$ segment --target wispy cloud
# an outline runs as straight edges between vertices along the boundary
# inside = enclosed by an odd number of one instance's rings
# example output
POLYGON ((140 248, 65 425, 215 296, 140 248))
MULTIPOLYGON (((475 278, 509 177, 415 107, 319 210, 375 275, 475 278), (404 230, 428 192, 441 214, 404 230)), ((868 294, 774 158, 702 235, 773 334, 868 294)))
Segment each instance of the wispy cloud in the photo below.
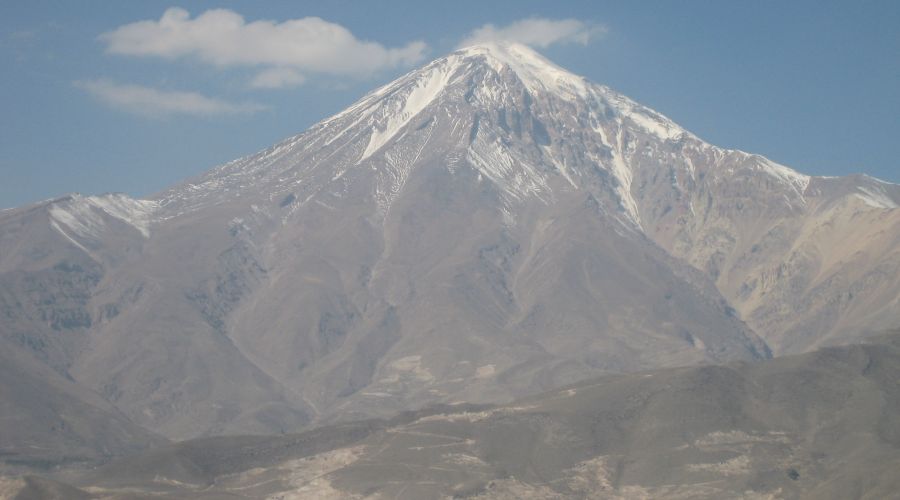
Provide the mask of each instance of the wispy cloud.
POLYGON ((320 74, 365 77, 381 69, 410 65, 422 61, 428 45, 421 41, 411 42, 402 47, 388 48, 378 43, 359 40, 346 27, 315 17, 309 17, 278 22, 263 20, 248 22, 236 12, 225 9, 208 10, 193 18, 187 10, 175 7, 166 10, 159 20, 145 20, 124 25, 99 37, 105 43, 107 52, 114 54, 171 59, 192 59, 220 67, 244 67, 259 68, 260 72, 253 84, 258 87, 273 87, 299 84, 305 74, 320 74))
POLYGON ((166 91, 144 86, 118 83, 109 80, 75 81, 76 86, 83 89, 102 102, 114 108, 139 115, 153 117, 162 117, 174 115, 208 116, 258 112, 266 107, 253 103, 234 103, 202 95, 194 92, 166 91))
POLYGON ((306 79, 302 74, 291 68, 277 67, 265 70, 257 74, 250 83, 251 87, 268 89, 292 87, 298 86, 304 83, 306 79))
POLYGON ((533 17, 519 20, 505 26, 496 26, 492 24, 486 24, 472 31, 458 46, 462 47, 487 42, 503 41, 520 43, 540 48, 544 48, 554 44, 578 43, 585 46, 592 40, 606 32, 606 28, 601 25, 588 23, 575 19, 550 19, 533 17))

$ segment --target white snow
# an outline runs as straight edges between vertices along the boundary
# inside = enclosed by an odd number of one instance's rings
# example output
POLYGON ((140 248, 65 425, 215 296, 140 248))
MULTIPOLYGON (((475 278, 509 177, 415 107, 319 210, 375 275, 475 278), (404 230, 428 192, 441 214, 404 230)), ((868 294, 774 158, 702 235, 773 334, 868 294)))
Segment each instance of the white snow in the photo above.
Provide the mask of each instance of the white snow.
POLYGON ((452 59, 448 59, 429 66, 427 70, 421 73, 410 90, 404 95, 390 97, 394 101, 383 104, 384 115, 382 123, 374 123, 368 145, 358 161, 362 161, 369 157, 383 146, 424 109, 443 91, 450 82, 455 66, 452 59))
POLYGON ((596 101, 605 107, 609 106, 613 108, 619 116, 628 120, 646 132, 664 140, 674 140, 684 137, 697 138, 695 136, 681 127, 665 116, 634 101, 620 94, 605 86, 595 84, 591 89, 591 94, 596 101))
POLYGON ((612 150, 613 159, 612 166, 612 173, 619 181, 616 191, 629 217, 637 226, 641 227, 641 220, 637 205, 631 193, 632 175, 631 170, 625 162, 622 156, 624 148, 622 133, 622 129, 619 129, 616 139, 617 147, 612 150))
POLYGON ((897 203, 893 200, 881 189, 874 187, 867 187, 859 186, 857 189, 861 192, 854 195, 861 200, 867 205, 874 208, 883 209, 894 209, 900 207, 897 203))
POLYGON ((610 143, 602 127, 598 126, 594 128, 600 137, 602 143, 610 147, 612 158, 611 164, 591 154, 589 158, 607 169, 618 181, 616 192, 625 210, 625 214, 629 220, 637 226, 642 227, 641 219, 637 204, 631 193, 631 187, 633 180, 632 172, 623 156, 625 147, 624 146, 622 128, 617 129, 614 145, 610 143))
POLYGON ((395 148, 383 154, 386 168, 382 169, 378 173, 375 189, 376 200, 381 214, 386 215, 395 199, 403 188, 414 166, 431 138, 437 119, 433 119, 427 134, 418 147, 395 148))
POLYGON ((893 183, 874 177, 871 176, 867 174, 862 174, 865 178, 869 180, 874 181, 880 184, 890 186, 900 186, 900 184, 893 183))
POLYGON ((546 203, 550 189, 544 176, 535 168, 523 160, 513 157, 508 149, 497 140, 489 141, 485 135, 478 133, 474 142, 467 152, 467 160, 473 167, 499 187, 501 191, 516 199, 522 199, 532 194, 546 203))
MULTIPOLYGON (((105 225, 101 214, 96 212, 90 202, 85 198, 80 195, 73 195, 70 199, 60 202, 53 203, 49 210, 50 216, 53 222, 60 224, 76 234, 83 237, 99 237, 105 225)), ((54 226, 59 229, 58 225, 54 226)))
POLYGON ((465 57, 484 56, 488 63, 497 71, 501 71, 504 65, 510 68, 531 91, 545 91, 553 93, 561 97, 586 97, 589 93, 589 85, 584 78, 571 73, 554 64, 527 46, 515 43, 492 42, 475 45, 461 49, 458 53, 465 57))
POLYGON ((102 196, 92 196, 87 199, 97 208, 118 219, 123 221, 136 228, 145 237, 149 237, 149 226, 151 222, 152 215, 158 206, 156 202, 145 200, 137 200, 123 194, 110 194, 102 196))
POLYGON ((70 235, 58 224, 56 220, 51 220, 50 225, 58 232, 78 248, 87 253, 91 252, 81 244, 70 235))
POLYGON ((562 162, 558 161, 551 147, 542 145, 540 147, 545 157, 555 166, 557 170, 569 184, 572 187, 577 189, 577 185, 574 181, 572 175, 564 158, 563 158, 562 162))
POLYGON ((680 137, 684 131, 679 127, 673 123, 666 120, 661 120, 652 118, 639 110, 632 110, 624 114, 630 120, 646 131, 658 137, 669 140, 680 137))
POLYGON ((74 242, 73 236, 92 239, 99 239, 108 226, 105 216, 111 217, 126 223, 140 232, 145 238, 150 236, 149 227, 153 221, 152 217, 158 206, 157 202, 145 200, 137 200, 123 194, 110 194, 86 197, 75 193, 69 197, 53 202, 49 209, 52 227, 74 242))
POLYGON ((757 165, 760 170, 792 186, 802 195, 810 183, 811 177, 800 173, 790 168, 776 163, 761 156, 756 155, 757 161, 757 165))

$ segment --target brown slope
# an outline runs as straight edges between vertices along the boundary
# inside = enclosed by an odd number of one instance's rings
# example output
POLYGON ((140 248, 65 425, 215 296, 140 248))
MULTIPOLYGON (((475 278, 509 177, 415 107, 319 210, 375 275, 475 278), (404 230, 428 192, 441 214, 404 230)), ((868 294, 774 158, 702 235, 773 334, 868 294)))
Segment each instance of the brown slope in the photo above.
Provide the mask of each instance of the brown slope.
MULTIPOLYGON (((855 342, 867 335, 897 324, 900 294, 900 187, 862 175, 843 178, 809 178, 757 156, 738 151, 704 148, 696 139, 687 139, 654 148, 638 148, 629 161, 637 171, 632 189, 638 199, 647 234, 670 253, 706 273, 750 327, 767 341, 776 354, 808 351, 821 346, 855 342)), ((646 143, 646 138, 636 136, 637 144, 646 143)))
POLYGON ((76 484, 115 491, 199 498, 203 495, 233 495, 237 498, 450 498, 783 498, 794 499, 890 498, 899 486, 895 471, 900 461, 900 393, 895 382, 900 376, 900 345, 895 334, 873 344, 834 348, 762 362, 673 369, 595 379, 503 406, 452 406, 406 414, 389 421, 372 421, 325 428, 294 436, 263 438, 213 438, 174 445, 116 463, 93 474, 72 479, 76 484))
POLYGON ((112 458, 164 443, 166 440, 134 424, 124 415, 98 395, 61 376, 23 350, 3 342, 0 351, 0 434, 0 463, 6 473, 24 470, 49 470, 60 467, 79 467, 96 465, 112 458))

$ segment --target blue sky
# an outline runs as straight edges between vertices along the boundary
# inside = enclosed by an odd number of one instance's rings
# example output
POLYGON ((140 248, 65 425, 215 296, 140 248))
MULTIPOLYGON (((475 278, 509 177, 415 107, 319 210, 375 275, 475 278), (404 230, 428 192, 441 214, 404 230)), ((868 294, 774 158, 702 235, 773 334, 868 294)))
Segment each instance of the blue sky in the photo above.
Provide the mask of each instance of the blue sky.
POLYGON ((611 87, 664 114, 711 143, 758 153, 809 174, 834 175, 862 172, 900 183, 900 1, 784 1, 603 2, 599 1, 508 2, 460 1, 426 4, 420 1, 208 2, 34 1, 2 1, 0 18, 0 207, 14 206, 75 191, 90 194, 114 191, 146 196, 225 161, 260 150, 344 108, 372 88, 449 51, 474 33, 523 38, 561 66, 611 87))

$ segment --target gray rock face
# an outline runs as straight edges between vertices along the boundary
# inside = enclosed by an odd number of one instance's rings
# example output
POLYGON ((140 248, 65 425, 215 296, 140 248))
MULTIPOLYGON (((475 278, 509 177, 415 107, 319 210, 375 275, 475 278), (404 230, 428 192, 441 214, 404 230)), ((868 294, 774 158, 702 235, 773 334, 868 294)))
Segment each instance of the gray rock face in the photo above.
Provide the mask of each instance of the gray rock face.
POLYGON ((900 188, 867 178, 812 179, 757 156, 707 145, 666 118, 610 90, 564 71, 523 46, 491 45, 457 51, 376 90, 346 110, 261 153, 231 162, 144 201, 120 195, 74 196, 0 213, 0 306, 11 320, 0 325, 1 335, 30 349, 56 371, 103 395, 138 424, 175 439, 214 434, 288 432, 314 422, 384 415, 437 402, 501 402, 600 374, 732 360, 753 360, 784 352, 853 339, 898 320, 897 247, 900 188))

